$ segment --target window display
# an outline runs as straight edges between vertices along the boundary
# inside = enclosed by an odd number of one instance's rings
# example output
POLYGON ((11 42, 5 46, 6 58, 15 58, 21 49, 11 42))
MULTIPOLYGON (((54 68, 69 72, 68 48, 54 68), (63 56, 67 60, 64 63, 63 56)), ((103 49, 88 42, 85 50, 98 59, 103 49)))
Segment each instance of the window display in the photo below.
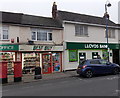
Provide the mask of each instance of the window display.
POLYGON ((13 62, 15 58, 15 53, 11 52, 1 52, 0 55, 0 61, 2 62, 6 61, 4 62, 9 62, 7 63, 7 67, 8 71, 7 74, 14 74, 14 66, 13 62))
POLYGON ((77 50, 69 50, 69 62, 76 62, 78 60, 77 55, 77 50))
POLYGON ((27 74, 28 73, 33 73, 36 66, 40 66, 40 58, 39 53, 24 53, 23 57, 24 55, 23 68, 23 73, 27 74))
POLYGON ((52 54, 53 62, 53 71, 55 72, 59 72, 61 69, 61 62, 60 53, 54 53, 52 54))

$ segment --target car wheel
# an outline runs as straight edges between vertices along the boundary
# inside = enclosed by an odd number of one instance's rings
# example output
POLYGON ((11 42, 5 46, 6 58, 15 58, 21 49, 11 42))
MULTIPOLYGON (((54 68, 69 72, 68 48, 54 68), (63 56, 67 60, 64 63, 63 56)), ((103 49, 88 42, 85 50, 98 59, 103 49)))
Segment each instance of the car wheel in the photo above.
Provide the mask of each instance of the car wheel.
POLYGON ((114 68, 113 73, 115 75, 119 73, 119 69, 118 68, 114 68))
POLYGON ((93 74, 94 73, 90 70, 87 70, 85 73, 85 77, 90 78, 92 78, 93 74))

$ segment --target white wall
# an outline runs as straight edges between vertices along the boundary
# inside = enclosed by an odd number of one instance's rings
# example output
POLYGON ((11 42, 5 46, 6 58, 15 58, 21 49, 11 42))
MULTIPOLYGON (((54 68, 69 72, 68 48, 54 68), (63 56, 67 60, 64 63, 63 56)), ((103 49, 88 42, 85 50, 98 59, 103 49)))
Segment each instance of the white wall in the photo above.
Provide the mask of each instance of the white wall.
MULTIPOLYGON (((89 42, 102 43, 106 43, 105 32, 105 28, 101 27, 98 27, 88 26, 88 37, 81 37, 75 36, 75 28, 74 24, 64 24, 64 41, 69 42, 89 42)), ((118 41, 118 33, 116 30, 115 35, 116 38, 115 39, 113 38, 109 38, 109 43, 117 43, 118 41)))
MULTIPOLYGON (((17 41, 17 37, 19 37, 19 32, 20 28, 17 26, 9 26, 8 24, 9 28, 9 39, 4 41, 5 40, 1 40, 0 43, 11 43, 11 39, 14 39, 14 43, 18 42, 17 41)), ((2 26, 2 25, 1 24, 1 26, 2 26)), ((2 31, 1 30, 1 32, 2 32, 2 31)))
MULTIPOLYGON (((14 39, 14 43, 17 43, 17 37, 19 37, 19 43, 28 43, 28 39, 31 40, 31 31, 30 27, 16 26, 8 25, 9 27, 9 40, 4 41, 2 40, 1 39, 0 43, 11 43, 11 39, 14 39)), ((63 34, 62 30, 54 30, 54 28, 52 33, 53 39, 53 41, 35 41, 35 44, 54 44, 52 45, 58 44, 62 44, 63 40, 63 34)), ((0 25, 1 28, 3 26, 1 25, 0 25)))
POLYGON ((120 0, 118 3, 118 24, 120 24, 120 0))

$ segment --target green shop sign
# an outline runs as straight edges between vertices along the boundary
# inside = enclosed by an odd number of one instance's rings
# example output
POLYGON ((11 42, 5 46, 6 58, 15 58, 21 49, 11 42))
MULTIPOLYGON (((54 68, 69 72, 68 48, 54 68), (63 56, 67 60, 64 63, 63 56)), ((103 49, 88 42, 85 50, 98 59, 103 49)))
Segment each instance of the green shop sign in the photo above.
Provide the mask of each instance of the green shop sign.
POLYGON ((19 50, 19 45, 0 45, 0 51, 15 51, 19 50))
MULTIPOLYGON (((71 42, 67 42, 66 45, 66 49, 107 49, 108 46, 107 43, 81 43, 71 42)), ((120 49, 120 44, 111 44, 110 42, 109 47, 111 49, 120 49)))

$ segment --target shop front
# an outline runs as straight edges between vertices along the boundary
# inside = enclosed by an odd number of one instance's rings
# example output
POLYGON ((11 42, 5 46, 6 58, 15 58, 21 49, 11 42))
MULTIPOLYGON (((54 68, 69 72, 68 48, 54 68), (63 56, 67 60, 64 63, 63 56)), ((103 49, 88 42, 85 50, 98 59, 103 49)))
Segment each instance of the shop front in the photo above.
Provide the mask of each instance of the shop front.
POLYGON ((71 42, 67 42, 66 44, 66 48, 64 57, 65 59, 64 63, 65 67, 64 69, 67 70, 72 69, 76 69, 79 63, 80 63, 84 60, 89 59, 97 59, 99 58, 107 60, 108 56, 109 55, 109 58, 110 62, 119 63, 117 62, 113 62, 115 61, 113 57, 115 57, 117 53, 112 52, 119 49, 119 44, 114 44, 110 43, 109 45, 110 50, 109 48, 109 53, 108 55, 108 51, 107 49, 108 45, 105 43, 83 43, 71 42))
POLYGON ((22 60, 21 62, 21 53, 19 53, 19 45, 12 44, 10 45, 0 45, 0 78, 2 81, 2 83, 12 82, 15 81, 13 82, 18 82, 22 80, 22 77, 21 68, 22 70, 21 66, 22 62, 21 64, 22 60))
POLYGON ((20 49, 19 50, 21 51, 22 55, 22 70, 23 74, 34 74, 34 68, 37 66, 41 67, 42 71, 42 74, 48 74, 56 72, 58 72, 62 71, 62 56, 63 46, 59 46, 43 45, 20 45, 20 49))

